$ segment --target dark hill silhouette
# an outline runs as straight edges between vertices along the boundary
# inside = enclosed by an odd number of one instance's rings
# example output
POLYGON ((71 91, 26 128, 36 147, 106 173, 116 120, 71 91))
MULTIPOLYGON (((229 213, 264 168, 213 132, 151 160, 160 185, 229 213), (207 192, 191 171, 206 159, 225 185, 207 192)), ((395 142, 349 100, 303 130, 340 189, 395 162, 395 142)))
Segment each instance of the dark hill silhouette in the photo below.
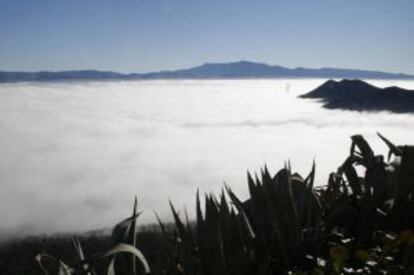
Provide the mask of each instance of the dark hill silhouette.
POLYGON ((324 107, 332 109, 342 109, 362 111, 389 111, 397 113, 405 113, 414 112, 414 90, 407 90, 394 86, 381 89, 360 80, 343 80, 339 81, 329 80, 312 91, 299 97, 304 98, 313 98, 320 99, 325 103, 324 107))
POLYGON ((353 78, 376 79, 414 79, 413 75, 389 73, 376 71, 356 70, 350 69, 328 68, 313 69, 305 68, 296 68, 292 69, 280 66, 246 61, 238 61, 240 62, 222 63, 207 63, 193 68, 169 71, 164 71, 145 73, 138 73, 126 74, 107 71, 98 71, 94 70, 76 71, 46 72, 10 72, 0 71, 0 82, 39 81, 55 81, 78 80, 118 80, 141 79, 219 79, 246 78, 353 78))

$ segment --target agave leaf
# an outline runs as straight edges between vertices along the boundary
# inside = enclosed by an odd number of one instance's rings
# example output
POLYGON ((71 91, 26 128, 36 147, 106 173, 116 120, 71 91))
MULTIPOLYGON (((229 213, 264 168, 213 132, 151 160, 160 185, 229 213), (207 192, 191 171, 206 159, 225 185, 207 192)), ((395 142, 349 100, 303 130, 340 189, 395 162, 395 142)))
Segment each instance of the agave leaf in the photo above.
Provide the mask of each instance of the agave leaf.
POLYGON ((79 257, 79 258, 81 261, 85 259, 83 251, 80 243, 78 239, 72 238, 72 241, 76 251, 79 257))
POLYGON ((229 186, 225 184, 225 188, 232 202, 236 207, 238 211, 242 210, 243 208, 243 204, 233 192, 229 186))
POLYGON ((115 268, 115 257, 117 256, 113 256, 108 267, 107 271, 107 275, 116 275, 115 268))
POLYGON ((273 180, 268 170, 266 164, 262 173, 262 181, 263 185, 272 185, 272 182, 273 180))
POLYGON ((220 202, 220 211, 224 213, 226 217, 227 216, 230 215, 230 209, 225 196, 224 190, 222 190, 220 202))
POLYGON ((384 142, 388 147, 390 151, 389 150, 388 160, 389 162, 392 153, 393 154, 396 156, 402 156, 403 154, 402 150, 398 147, 395 145, 381 134, 378 131, 377 134, 384 142))
MULTIPOLYGON (((135 246, 136 244, 136 218, 132 219, 130 234, 129 239, 130 237, 131 243, 131 245, 135 246)), ((138 206, 138 200, 136 195, 135 198, 133 210, 132 217, 134 217, 138 215, 139 214, 137 210, 138 206)))
POLYGON ((74 274, 71 272, 63 266, 61 266, 63 265, 59 266, 58 275, 65 275, 74 274))
POLYGON ((46 254, 41 255, 43 254, 39 254, 35 256, 35 259, 38 264, 40 268, 43 273, 43 274, 48 275, 49 275, 49 273, 42 263, 42 259, 45 255, 46 254))
MULTIPOLYGON (((125 219, 116 225, 115 226, 112 231, 112 236, 111 234, 112 240, 116 243, 127 243, 133 246, 137 245, 136 244, 136 229, 137 231, 136 223, 136 219, 140 216, 142 212, 137 212, 138 204, 137 195, 135 197, 132 214, 131 216, 125 219)), ((136 274, 136 266, 135 261, 136 261, 135 257, 131 257, 128 261, 131 266, 130 272, 134 275, 136 274)))
POLYGON ((304 181, 305 184, 311 191, 313 188, 315 176, 316 165, 315 160, 313 162, 312 169, 308 176, 307 177, 304 181))
POLYGON ((180 235, 180 237, 191 242, 192 244, 192 240, 179 216, 177 211, 175 209, 171 201, 170 202, 170 207, 173 214, 174 221, 180 235))
POLYGON ((224 246, 223 233, 219 219, 219 207, 216 198, 212 195, 206 196, 206 210, 204 226, 205 232, 209 234, 204 234, 205 240, 205 245, 204 247, 207 258, 203 259, 203 261, 206 260, 206 263, 210 265, 206 270, 207 274, 221 274, 225 275, 229 273, 227 271, 226 256, 224 250, 224 246))
MULTIPOLYGON (((129 232, 129 236, 130 244, 135 247, 136 245, 136 228, 137 230, 136 223, 136 219, 133 219, 131 223, 131 226, 129 232)), ((136 195, 134 203, 132 216, 136 216, 138 212, 137 210, 138 206, 138 200, 136 195)), ((136 275, 136 264, 135 257, 132 257, 131 260, 132 274, 135 275, 136 275)))
POLYGON ((244 212, 243 204, 233 192, 230 188, 229 186, 225 185, 226 191, 233 203, 236 207, 238 211, 244 226, 247 232, 250 239, 255 239, 256 237, 256 235, 247 216, 245 210, 244 212))
POLYGON ((255 180, 256 186, 261 186, 261 181, 260 181, 257 173, 255 171, 255 180))
POLYGON ((202 215, 200 199, 199 190, 197 190, 196 199, 196 213, 197 229, 198 245, 200 250, 203 243, 203 236, 204 232, 203 230, 204 224, 203 215, 202 215))
POLYGON ((43 253, 35 256, 35 259, 38 263, 42 271, 46 274, 48 274, 48 272, 42 263, 43 259, 49 259, 56 263, 58 266, 58 275, 70 275, 74 274, 74 272, 73 268, 72 268, 67 265, 62 261, 48 254, 43 253))
POLYGON ((264 173, 267 177, 271 178, 270 173, 266 164, 264 166, 264 173))
POLYGON ((351 136, 352 142, 358 147, 360 154, 364 161, 364 165, 367 167, 370 166, 374 159, 374 153, 369 145, 365 139, 360 135, 353 135, 355 136, 351 136))
POLYGON ((38 264, 39 267, 41 271, 44 275, 49 275, 49 273, 42 263, 41 261, 41 257, 38 255, 34 257, 36 258, 35 259, 38 264))
MULTIPOLYGON (((84 253, 80 242, 78 239, 72 238, 72 241, 78 256, 80 261, 84 261, 85 259, 84 253)), ((91 268, 89 264, 86 263, 82 266, 84 273, 85 271, 87 275, 94 274, 96 274, 96 272, 91 268)))
POLYGON ((215 198, 211 193, 208 197, 207 195, 205 202, 206 202, 206 215, 205 219, 207 223, 207 221, 212 221, 217 219, 219 211, 218 210, 218 206, 215 200, 215 198))
POLYGON ((156 212, 154 212, 155 215, 161 230, 165 238, 171 243, 174 241, 169 237, 169 236, 165 226, 156 212))
POLYGON ((186 209, 184 209, 184 212, 186 220, 186 227, 189 238, 191 241, 192 244, 194 240, 192 232, 190 223, 188 213, 186 209))
POLYGON ((353 158, 349 156, 341 167, 341 169, 344 172, 350 186, 351 187, 354 198, 355 198, 360 195, 361 195, 362 192, 360 184, 358 175, 355 169, 352 165, 353 158))
POLYGON ((145 257, 140 250, 133 246, 128 244, 122 243, 121 243, 99 256, 102 258, 105 257, 113 256, 117 255, 121 253, 126 253, 134 255, 136 259, 137 258, 144 268, 146 274, 150 274, 150 270, 149 265, 145 257))
POLYGON ((203 219, 203 215, 202 215, 200 199, 199 190, 197 190, 196 199, 196 206, 197 220, 197 224, 198 226, 202 223, 203 219))
POLYGON ((293 187, 292 181, 292 177, 291 172, 290 161, 288 169, 286 169, 286 177, 287 181, 286 184, 287 190, 289 197, 284 198, 287 199, 290 203, 290 205, 294 220, 298 221, 298 215, 295 203, 294 203, 296 198, 295 197, 292 187, 293 187))
POLYGON ((244 210, 242 208, 242 210, 240 213, 239 211, 241 219, 245 227, 249 237, 252 240, 256 238, 256 235, 246 214, 244 210))
MULTIPOLYGON (((212 269, 212 267, 209 261, 211 261, 211 256, 209 253, 209 248, 211 244, 211 235, 207 227, 207 218, 204 219, 202 214, 200 198, 199 190, 197 190, 196 201, 197 236, 198 246, 197 245, 199 256, 201 263, 202 269, 206 272, 212 269)), ((205 199, 207 202, 207 194, 205 199)))
POLYGON ((250 173, 248 171, 247 173, 248 183, 250 196, 253 197, 256 192, 256 188, 257 188, 256 184, 254 182, 253 178, 252 178, 250 173))
POLYGON ((286 168, 289 172, 290 174, 292 170, 291 166, 291 163, 289 159, 287 162, 287 167, 286 168))
POLYGON ((275 232, 276 240, 279 247, 280 244, 280 250, 284 255, 283 259, 285 264, 289 265, 293 263, 298 259, 301 248, 300 245, 301 231, 295 201, 295 196, 292 189, 292 177, 289 169, 287 167, 279 171, 274 178, 274 184, 267 189, 266 193, 270 195, 268 204, 274 214, 272 216, 273 232, 275 232))
POLYGON ((135 239, 131 238, 132 233, 135 233, 135 223, 134 221, 140 216, 142 212, 139 212, 134 214, 130 217, 126 219, 125 219, 119 223, 113 228, 112 235, 112 239, 117 243, 125 243, 125 242, 129 243, 133 243, 135 239))

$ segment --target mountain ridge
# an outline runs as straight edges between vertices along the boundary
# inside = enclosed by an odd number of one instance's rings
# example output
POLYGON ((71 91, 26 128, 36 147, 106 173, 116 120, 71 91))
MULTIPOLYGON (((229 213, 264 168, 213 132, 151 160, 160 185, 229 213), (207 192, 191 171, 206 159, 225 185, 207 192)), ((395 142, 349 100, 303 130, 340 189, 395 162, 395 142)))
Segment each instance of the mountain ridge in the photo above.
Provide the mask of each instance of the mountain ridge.
POLYGON ((383 88, 379 88, 360 80, 351 80, 345 79, 341 81, 329 80, 308 93, 298 96, 301 98, 308 98, 319 99, 324 103, 323 107, 330 109, 341 109, 359 111, 388 111, 396 113, 414 113, 414 90, 407 90, 394 86, 383 88))
POLYGON ((399 73, 391 73, 379 71, 325 67, 317 69, 311 68, 297 67, 292 69, 278 65, 269 65, 265 63, 261 63, 241 60, 243 61, 223 63, 205 63, 198 66, 185 69, 159 71, 144 73, 120 73, 111 71, 89 70, 46 71, 26 72, 0 71, 0 83, 31 81, 54 81, 77 80, 129 80, 152 79, 226 79, 249 78, 353 78, 376 79, 414 79, 414 75, 399 73))

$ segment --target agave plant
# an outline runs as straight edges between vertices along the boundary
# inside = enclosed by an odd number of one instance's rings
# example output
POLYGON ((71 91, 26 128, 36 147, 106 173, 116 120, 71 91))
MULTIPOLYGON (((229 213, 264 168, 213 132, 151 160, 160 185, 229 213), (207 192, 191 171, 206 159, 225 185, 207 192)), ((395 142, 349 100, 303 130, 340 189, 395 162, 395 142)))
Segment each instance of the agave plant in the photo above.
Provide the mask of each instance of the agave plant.
POLYGON ((254 234, 245 215, 243 216, 238 214, 232 205, 228 203, 223 192, 219 201, 214 195, 205 195, 205 211, 204 216, 201 210, 200 196, 197 192, 196 204, 197 216, 195 225, 191 225, 187 217, 185 222, 180 218, 179 214, 171 203, 171 208, 176 226, 176 230, 172 236, 166 232, 165 227, 159 219, 160 225, 166 237, 170 240, 172 249, 172 256, 174 260, 168 268, 167 274, 257 274, 252 272, 253 254, 252 256, 254 234))
MULTIPOLYGON (((306 179, 291 171, 290 163, 273 176, 265 166, 259 175, 246 174, 250 197, 244 202, 226 185, 219 198, 213 194, 204 195, 204 208, 198 191, 196 197, 196 219, 191 223, 186 212, 181 213, 169 202, 175 225, 171 231, 157 216, 160 228, 169 244, 167 265, 157 269, 163 274, 208 275, 212 274, 227 275, 257 274, 261 275, 290 273, 295 274, 329 274, 382 273, 401 274, 414 272, 414 168, 414 146, 396 146, 380 134, 379 136, 391 150, 386 161, 383 155, 376 155, 364 138, 359 135, 353 136, 350 154, 336 172, 330 174, 327 186, 314 186, 315 163, 306 179)), ((59 275, 84 274, 95 275, 98 266, 103 264, 108 275, 131 274, 135 275, 148 274, 150 270, 146 258, 136 247, 136 221, 139 215, 136 197, 132 215, 116 225, 111 234, 114 245, 111 249, 86 256, 78 239, 72 240, 78 257, 76 264, 70 265, 47 254, 40 254, 35 257, 45 275, 52 270, 59 275)))
POLYGON ((321 208, 317 194, 313 190, 315 171, 315 164, 308 176, 305 180, 298 173, 292 174, 289 166, 279 171, 276 175, 272 177, 265 166, 261 173, 261 182, 256 175, 255 180, 248 173, 248 178, 250 197, 247 201, 240 203, 235 195, 229 190, 230 197, 240 212, 245 212, 257 237, 255 241, 259 248, 257 252, 263 251, 263 247, 267 247, 271 259, 270 268, 273 272, 279 272, 297 267, 302 267, 309 264, 309 259, 314 259, 319 249, 319 242, 321 235, 322 224, 321 219, 321 208))
POLYGON ((325 219, 331 226, 336 225, 344 228, 352 235, 368 238, 377 229, 390 229, 413 228, 414 217, 412 213, 414 206, 414 169, 414 150, 412 146, 396 146, 380 134, 380 138, 386 143, 390 150, 389 159, 393 154, 395 157, 393 162, 385 162, 383 155, 376 155, 363 137, 359 135, 353 136, 350 155, 336 173, 331 174, 327 188, 322 191, 321 197, 324 207, 325 219), (357 173, 357 166, 363 167, 365 172, 362 176, 357 173))
POLYGON ((308 177, 304 179, 298 174, 291 174, 290 168, 285 168, 272 177, 265 166, 261 173, 261 182, 256 175, 255 181, 248 172, 248 181, 250 193, 250 198, 243 202, 226 185, 226 193, 232 203, 228 203, 224 191, 219 200, 213 195, 205 195, 205 214, 202 213, 199 194, 197 194, 196 207, 197 219, 193 230, 188 222, 184 224, 175 208, 170 204, 177 229, 175 242, 179 244, 174 254, 178 258, 182 274, 273 274, 309 264, 309 259, 316 259, 314 254, 318 253, 322 225, 321 220, 321 207, 317 196, 313 189, 315 165, 308 177))
POLYGON ((86 257, 84 254, 80 241, 77 239, 73 239, 73 244, 78 256, 78 262, 70 266, 63 262, 63 261, 45 253, 39 254, 35 257, 42 272, 47 275, 49 274, 48 268, 46 267, 45 262, 52 263, 57 270, 57 275, 73 275, 77 274, 92 275, 97 274, 94 267, 101 261, 106 259, 107 265, 107 275, 126 274, 138 275, 145 274, 150 274, 150 270, 148 262, 140 250, 136 248, 136 219, 142 214, 137 211, 137 198, 135 198, 134 206, 132 215, 119 223, 115 226, 112 232, 112 238, 115 245, 108 250, 96 253, 86 257), (117 265, 117 262, 122 263, 117 265))

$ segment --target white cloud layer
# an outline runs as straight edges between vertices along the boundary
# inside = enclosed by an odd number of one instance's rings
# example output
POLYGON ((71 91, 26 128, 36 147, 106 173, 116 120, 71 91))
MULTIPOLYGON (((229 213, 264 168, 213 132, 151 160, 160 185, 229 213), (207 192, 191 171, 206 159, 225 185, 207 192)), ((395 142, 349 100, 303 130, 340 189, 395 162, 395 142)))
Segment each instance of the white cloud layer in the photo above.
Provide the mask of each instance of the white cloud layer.
MULTIPOLYGON (((0 218, 0 234, 32 234, 89 230, 111 226, 129 214, 135 193, 139 196, 140 206, 144 211, 142 222, 154 221, 153 211, 158 211, 163 218, 169 219, 168 198, 179 207, 185 206, 192 212, 197 187, 203 192, 219 192, 224 180, 239 194, 247 196, 246 170, 257 171, 266 162, 273 173, 282 168, 285 160, 290 160, 294 170, 304 175, 309 172, 314 158, 317 164, 317 180, 320 185, 326 183, 329 172, 335 170, 348 155, 351 134, 363 134, 378 153, 386 153, 386 148, 375 135, 378 130, 397 144, 414 144, 414 115, 386 113, 363 113, 322 109, 319 102, 295 98, 321 84, 325 80, 213 80, 110 82, 33 84, 0 84, 0 218)), ((370 81, 381 87, 393 85, 414 89, 414 81, 370 81)))

